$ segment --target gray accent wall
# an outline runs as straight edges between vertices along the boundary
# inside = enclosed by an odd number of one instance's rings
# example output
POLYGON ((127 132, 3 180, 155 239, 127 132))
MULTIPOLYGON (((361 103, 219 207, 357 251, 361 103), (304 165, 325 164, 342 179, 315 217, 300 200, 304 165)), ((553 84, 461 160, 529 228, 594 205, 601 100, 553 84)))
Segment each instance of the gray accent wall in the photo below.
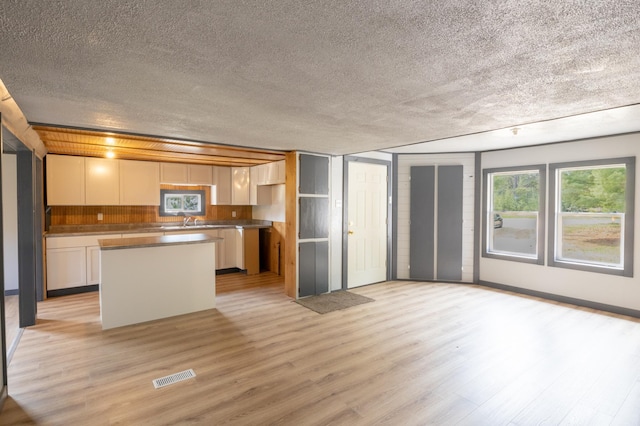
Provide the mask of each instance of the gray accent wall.
POLYGON ((329 157, 320 155, 306 154, 299 154, 298 181, 299 185, 298 198, 299 207, 298 212, 298 296, 302 297, 321 294, 329 291, 329 224, 330 220, 329 203, 329 157))

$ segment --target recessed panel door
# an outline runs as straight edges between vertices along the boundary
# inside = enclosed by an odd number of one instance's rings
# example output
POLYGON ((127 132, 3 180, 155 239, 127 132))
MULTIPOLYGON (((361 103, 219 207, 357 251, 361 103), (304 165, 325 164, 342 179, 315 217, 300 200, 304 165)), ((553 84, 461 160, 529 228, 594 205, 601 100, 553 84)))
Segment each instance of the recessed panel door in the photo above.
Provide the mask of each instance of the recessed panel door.
POLYGON ((354 161, 350 161, 348 165, 348 213, 347 242, 348 260, 347 287, 351 288, 387 280, 387 166, 383 165, 354 161))

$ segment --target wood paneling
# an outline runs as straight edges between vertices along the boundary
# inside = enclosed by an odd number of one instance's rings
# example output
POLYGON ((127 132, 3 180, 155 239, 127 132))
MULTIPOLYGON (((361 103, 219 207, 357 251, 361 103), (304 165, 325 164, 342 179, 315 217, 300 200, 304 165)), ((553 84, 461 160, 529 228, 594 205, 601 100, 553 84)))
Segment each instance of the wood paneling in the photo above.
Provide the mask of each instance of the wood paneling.
POLYGON ((285 293, 290 297, 297 298, 297 234, 297 188, 298 184, 297 177, 297 152, 290 152, 286 154, 285 165, 285 220, 286 226, 285 233, 286 239, 284 255, 285 253, 285 293))
POLYGON ((47 149, 49 153, 93 157, 105 157, 109 151, 114 154, 115 158, 135 160, 166 162, 180 162, 184 163, 229 166, 252 166, 284 159, 284 153, 278 151, 237 147, 203 142, 185 141, 134 135, 37 125, 32 128, 37 132, 47 149))
POLYGON ((271 238, 270 243, 270 253, 271 255, 269 260, 270 264, 270 271, 281 275, 285 275, 285 258, 286 236, 286 223, 282 222, 272 222, 271 238))
POLYGON ((105 331, 101 331, 97 292, 53 298, 38 304, 38 324, 25 330, 8 371, 10 396, 0 416, 0 424, 43 424, 60 425, 117 424, 362 425, 486 425, 585 424, 640 425, 640 320, 468 285, 412 282, 390 282, 361 287, 351 291, 371 298, 375 301, 322 316, 293 302, 282 293, 282 279, 270 273, 253 276, 217 276, 220 288, 226 278, 233 291, 218 294, 216 309, 105 331), (156 390, 151 380, 191 368, 197 377, 156 390))

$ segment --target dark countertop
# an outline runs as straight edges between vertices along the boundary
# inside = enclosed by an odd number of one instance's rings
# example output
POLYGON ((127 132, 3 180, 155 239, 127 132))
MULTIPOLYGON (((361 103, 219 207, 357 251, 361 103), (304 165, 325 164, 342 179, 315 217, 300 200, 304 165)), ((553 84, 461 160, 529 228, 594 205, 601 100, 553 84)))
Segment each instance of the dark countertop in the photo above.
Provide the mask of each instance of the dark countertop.
POLYGON ((112 250, 138 248, 152 247, 176 245, 201 244, 206 243, 214 243, 223 239, 219 237, 215 237, 205 234, 179 234, 177 235, 171 235, 155 237, 136 237, 132 238, 104 239, 98 240, 101 250, 112 250))
POLYGON ((80 236, 93 235, 139 233, 168 232, 173 232, 191 230, 200 231, 235 228, 243 229, 260 228, 267 228, 272 226, 272 222, 259 220, 227 220, 223 221, 204 221, 196 225, 191 224, 184 227, 180 222, 168 223, 146 223, 124 224, 88 225, 59 225, 51 226, 49 231, 45 233, 45 237, 57 237, 80 236))

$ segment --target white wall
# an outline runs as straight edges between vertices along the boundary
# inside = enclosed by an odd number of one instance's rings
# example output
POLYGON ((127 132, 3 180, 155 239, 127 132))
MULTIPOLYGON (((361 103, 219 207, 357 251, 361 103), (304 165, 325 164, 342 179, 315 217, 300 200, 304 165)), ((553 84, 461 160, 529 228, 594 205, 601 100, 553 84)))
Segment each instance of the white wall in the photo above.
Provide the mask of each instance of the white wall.
MULTIPOLYGON (((640 201, 640 170, 636 170, 636 177, 634 255, 635 277, 631 278, 546 266, 547 245, 545 240, 545 265, 536 265, 481 257, 479 266, 480 280, 611 305, 631 309, 640 310, 640 217, 640 210, 638 206, 640 201)), ((482 168, 492 168, 611 158, 634 156, 640 155, 640 134, 631 134, 567 143, 482 153, 482 168)), ((547 213, 547 227, 549 218, 547 213)))
POLYGON ((258 220, 266 220, 276 222, 285 222, 285 184, 271 185, 272 197, 271 204, 267 205, 252 206, 252 218, 258 220))
POLYGON ((343 156, 331 157, 330 168, 330 186, 331 190, 330 197, 330 232, 329 236, 330 252, 330 268, 329 283, 330 291, 340 290, 342 287, 342 257, 343 219, 343 156))
POLYGON ((16 155, 8 154, 2 154, 2 161, 3 228, 4 238, 4 268, 5 290, 14 290, 18 289, 18 241, 17 206, 17 166, 16 155))
POLYGON ((402 154, 398 156, 398 199, 394 201, 397 203, 397 278, 402 279, 409 279, 410 243, 410 166, 426 166, 463 165, 463 224, 462 281, 471 283, 473 279, 474 223, 475 160, 475 154, 471 153, 453 154, 402 154))

